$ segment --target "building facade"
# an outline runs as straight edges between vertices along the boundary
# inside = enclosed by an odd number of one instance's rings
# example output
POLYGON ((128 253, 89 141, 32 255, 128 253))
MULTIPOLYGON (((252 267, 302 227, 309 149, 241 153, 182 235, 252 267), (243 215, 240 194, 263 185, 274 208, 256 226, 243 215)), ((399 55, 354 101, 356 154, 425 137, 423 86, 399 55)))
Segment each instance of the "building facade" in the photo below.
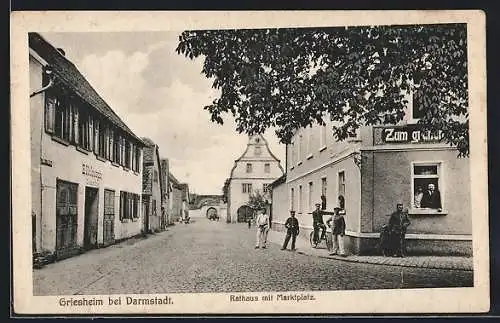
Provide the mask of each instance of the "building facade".
POLYGON ((161 208, 161 211, 163 215, 164 223, 163 229, 172 224, 170 213, 169 203, 171 191, 169 181, 169 161, 165 158, 160 158, 160 179, 164 188, 163 192, 161 208))
POLYGON ((146 233, 163 231, 165 227, 165 212, 162 212, 162 206, 165 188, 161 180, 161 163, 159 153, 159 147, 152 141, 148 138, 141 138, 146 145, 144 148, 143 159, 143 192, 142 201, 143 223, 142 231, 146 233))
POLYGON ((140 204, 142 189, 142 151, 144 144, 124 123, 105 102, 77 69, 65 56, 63 50, 57 49, 36 33, 29 33, 30 112, 32 193, 31 197, 33 225, 33 252, 53 255, 57 258, 65 258, 85 250, 105 246, 140 233, 142 220, 140 204))
POLYGON ((266 199, 270 200, 270 195, 267 186, 285 173, 280 164, 280 162, 271 152, 265 139, 262 135, 250 136, 245 150, 241 157, 236 160, 230 174, 227 190, 227 222, 245 222, 247 218, 252 212, 247 205, 251 194, 258 192, 263 195, 266 199))
POLYGON ((458 158, 458 151, 440 140, 440 134, 424 133, 418 123, 419 108, 410 99, 404 120, 395 126, 361 127, 356 135, 338 143, 330 131, 332 124, 327 121, 327 125, 298 130, 287 150, 286 180, 273 186, 274 228, 281 231, 290 210, 295 210, 301 226, 301 233, 307 236, 312 229, 312 217, 310 213, 314 208, 315 203, 323 203, 325 208, 330 211, 338 204, 338 195, 345 197, 347 235, 346 244, 351 253, 368 254, 377 252, 380 228, 387 223, 398 202, 402 202, 408 211, 411 223, 406 237, 409 252, 418 253, 472 255, 472 231, 469 158, 458 158), (421 196, 432 185, 441 195, 431 203, 425 203, 421 196))

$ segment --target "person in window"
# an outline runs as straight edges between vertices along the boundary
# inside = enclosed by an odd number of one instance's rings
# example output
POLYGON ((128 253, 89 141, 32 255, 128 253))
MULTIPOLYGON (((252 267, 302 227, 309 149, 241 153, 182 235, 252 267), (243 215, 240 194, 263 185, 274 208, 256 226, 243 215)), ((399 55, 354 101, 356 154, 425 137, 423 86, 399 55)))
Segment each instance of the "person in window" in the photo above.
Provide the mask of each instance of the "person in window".
POLYGON ((421 202, 421 207, 423 208, 427 208, 436 209, 440 212, 442 210, 441 199, 440 193, 438 189, 436 189, 434 184, 430 183, 429 185, 428 183, 428 188, 424 193, 421 202))
POLYGON ((424 195, 423 190, 421 186, 418 186, 416 189, 414 197, 414 208, 421 208, 421 203, 423 196, 424 195))

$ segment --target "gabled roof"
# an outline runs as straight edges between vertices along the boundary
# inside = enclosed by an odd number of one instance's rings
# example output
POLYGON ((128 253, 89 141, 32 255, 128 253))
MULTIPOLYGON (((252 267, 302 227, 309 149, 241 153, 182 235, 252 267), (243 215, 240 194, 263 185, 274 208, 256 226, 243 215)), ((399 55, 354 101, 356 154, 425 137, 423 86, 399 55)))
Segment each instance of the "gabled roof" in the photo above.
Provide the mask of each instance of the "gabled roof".
POLYGON ((268 185, 272 188, 276 187, 277 186, 286 182, 286 177, 287 179, 286 173, 284 174, 268 185))
POLYGON ((29 47, 34 50, 37 54, 47 62, 56 78, 83 100, 91 106, 105 118, 129 135, 142 145, 144 144, 141 139, 136 136, 131 130, 111 108, 97 92, 80 72, 74 64, 70 61, 58 50, 38 33, 29 32, 29 47))

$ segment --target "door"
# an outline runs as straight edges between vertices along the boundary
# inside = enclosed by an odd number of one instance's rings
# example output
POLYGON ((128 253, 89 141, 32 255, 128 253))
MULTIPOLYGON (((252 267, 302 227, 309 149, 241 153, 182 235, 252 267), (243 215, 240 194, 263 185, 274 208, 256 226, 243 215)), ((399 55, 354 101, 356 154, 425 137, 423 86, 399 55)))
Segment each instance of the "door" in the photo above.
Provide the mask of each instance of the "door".
POLYGON ((84 233, 84 248, 88 249, 97 248, 98 223, 98 203, 99 199, 98 194, 98 188, 85 187, 85 210, 84 233))
POLYGON ((145 233, 148 233, 149 231, 149 215, 150 217, 149 197, 147 196, 143 196, 142 203, 143 217, 143 221, 142 225, 143 229, 141 230, 145 233))
POLYGON ((246 205, 242 205, 237 211, 237 222, 247 222, 248 220, 249 219, 253 217, 253 212, 252 208, 246 205))
POLYGON ((103 232, 103 244, 106 246, 114 243, 115 237, 114 232, 115 210, 115 192, 111 190, 104 190, 104 209, 103 232))
POLYGON ((77 253, 77 213, 78 185, 73 183, 57 180, 56 187, 56 258, 65 258, 77 253))

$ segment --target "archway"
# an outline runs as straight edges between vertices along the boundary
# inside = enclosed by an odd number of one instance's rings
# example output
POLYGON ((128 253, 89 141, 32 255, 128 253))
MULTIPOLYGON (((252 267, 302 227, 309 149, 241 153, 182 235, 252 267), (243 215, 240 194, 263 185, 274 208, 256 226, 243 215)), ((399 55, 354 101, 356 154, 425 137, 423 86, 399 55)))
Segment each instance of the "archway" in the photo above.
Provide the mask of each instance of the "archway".
POLYGON ((246 222, 248 219, 253 217, 253 212, 252 208, 247 205, 242 205, 237 211, 237 222, 246 222))
POLYGON ((217 209, 213 207, 209 207, 206 212, 206 214, 207 218, 212 220, 213 219, 218 219, 218 214, 217 209))

